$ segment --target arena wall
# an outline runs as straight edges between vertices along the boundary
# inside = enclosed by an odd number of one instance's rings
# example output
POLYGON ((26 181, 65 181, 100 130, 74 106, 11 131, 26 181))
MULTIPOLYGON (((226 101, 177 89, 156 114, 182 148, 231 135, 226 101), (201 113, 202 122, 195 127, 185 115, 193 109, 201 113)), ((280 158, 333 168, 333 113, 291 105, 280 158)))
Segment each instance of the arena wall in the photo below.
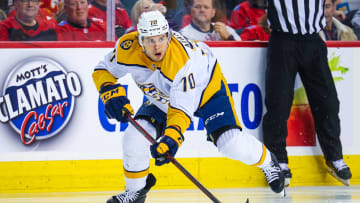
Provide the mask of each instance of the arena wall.
MULTIPOLYGON (((103 107, 91 76, 94 67, 105 54, 113 50, 114 42, 64 43, 58 42, 40 43, 0 43, 0 59, 1 63, 0 76, 0 136, 0 193, 33 192, 122 190, 124 186, 122 162, 122 136, 127 126, 107 119, 103 113, 103 107), (39 88, 42 84, 47 96, 51 94, 43 104, 36 106, 34 100, 42 100, 41 95, 28 95, 29 88, 39 88), (47 73, 63 72, 56 80, 47 73), (61 83, 71 90, 67 94, 61 91, 61 83), (10 91, 18 95, 15 99, 10 91), (28 85, 32 83, 40 86, 28 85)), ((217 56, 233 96, 235 105, 243 130, 262 140, 262 116, 266 110, 264 103, 264 79, 266 64, 267 43, 259 42, 210 42, 209 44, 217 56)), ((344 157, 353 172, 352 185, 360 185, 360 128, 358 116, 360 112, 360 42, 333 42, 327 44, 329 62, 338 92, 340 103, 341 135, 344 157)), ((202 121, 195 119, 185 134, 185 142, 176 155, 177 160, 208 188, 254 187, 267 186, 261 170, 223 157, 211 143, 207 141, 202 121)), ((298 77, 295 88, 298 94, 298 102, 294 102, 294 111, 290 117, 288 125, 292 125, 288 139, 289 166, 293 174, 291 186, 320 185, 341 185, 327 174, 321 150, 314 131, 308 130, 313 128, 308 105, 303 95, 302 84, 298 77)), ((170 164, 156 168, 152 159, 150 171, 158 178, 157 189, 179 188, 196 188, 177 168, 170 164)), ((144 97, 129 75, 119 80, 126 87, 132 105, 136 110, 142 104, 144 97)))

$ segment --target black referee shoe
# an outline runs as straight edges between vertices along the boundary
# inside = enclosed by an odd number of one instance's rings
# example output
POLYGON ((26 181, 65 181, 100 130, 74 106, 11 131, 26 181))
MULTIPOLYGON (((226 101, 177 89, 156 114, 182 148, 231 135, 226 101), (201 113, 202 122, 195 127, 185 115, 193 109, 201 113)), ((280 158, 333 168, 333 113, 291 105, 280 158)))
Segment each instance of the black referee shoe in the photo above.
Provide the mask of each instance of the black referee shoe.
POLYGON ((328 167, 328 172, 334 177, 342 183, 347 186, 350 186, 350 180, 352 176, 350 169, 345 163, 343 159, 339 159, 341 160, 333 161, 326 161, 326 163, 328 167))

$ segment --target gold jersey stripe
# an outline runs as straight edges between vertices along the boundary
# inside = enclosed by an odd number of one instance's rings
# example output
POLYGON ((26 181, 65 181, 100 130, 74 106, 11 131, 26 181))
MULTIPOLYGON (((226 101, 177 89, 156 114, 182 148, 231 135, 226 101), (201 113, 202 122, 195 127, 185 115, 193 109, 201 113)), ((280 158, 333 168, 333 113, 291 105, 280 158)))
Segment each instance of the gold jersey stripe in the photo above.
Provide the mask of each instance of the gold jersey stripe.
POLYGON ((266 152, 267 150, 264 144, 261 146, 263 146, 262 155, 259 162, 255 164, 252 165, 254 166, 258 166, 262 165, 266 157, 266 152))
POLYGON ((92 75, 94 82, 98 91, 100 91, 101 86, 105 83, 109 82, 112 83, 116 83, 117 79, 110 73, 106 70, 102 70, 98 69, 100 70, 94 70, 93 74, 92 75))
POLYGON ((148 57, 147 57, 142 48, 138 43, 138 32, 134 32, 128 34, 121 38, 121 40, 118 45, 116 52, 117 59, 117 63, 122 65, 138 67, 145 67, 153 71, 159 69, 163 76, 172 81, 173 81, 176 75, 181 68, 183 68, 189 59, 189 57, 184 47, 176 38, 172 37, 167 51, 162 61, 158 62, 154 62, 148 57), (127 49, 121 47, 122 42, 127 40, 133 41, 132 46, 127 49))
POLYGON ((202 95, 202 96, 199 108, 200 106, 200 108, 209 101, 209 100, 214 94, 220 90, 221 86, 221 81, 223 77, 221 71, 220 67, 217 61, 215 63, 215 67, 213 68, 213 72, 211 76, 210 81, 208 85, 204 91, 202 95))
POLYGON ((234 117, 236 121, 236 124, 241 128, 242 128, 237 115, 236 111, 234 107, 234 103, 233 99, 231 95, 231 93, 226 80, 224 76, 222 74, 222 81, 224 84, 226 91, 226 93, 229 98, 229 99, 231 106, 234 117))
POLYGON ((135 171, 137 172, 131 171, 127 171, 124 167, 124 174, 127 178, 131 179, 135 179, 145 177, 149 174, 149 168, 146 169, 142 171, 135 171))
POLYGON ((120 64, 131 66, 140 66, 150 68, 148 69, 153 70, 151 61, 143 52, 143 48, 139 45, 138 40, 138 32, 133 32, 123 36, 116 49, 117 63, 120 64), (132 41, 132 46, 127 49, 122 48, 121 44, 125 41, 132 41))
POLYGON ((241 128, 241 125, 238 118, 236 111, 234 107, 234 102, 232 98, 231 93, 228 87, 228 85, 225 78, 222 73, 221 70, 219 63, 216 60, 215 65, 214 69, 213 67, 213 72, 211 76, 209 84, 203 92, 200 103, 199 108, 200 108, 204 105, 210 100, 213 95, 221 89, 221 85, 224 84, 226 90, 226 94, 228 95, 232 110, 237 125, 241 128))
POLYGON ((189 116, 187 116, 183 111, 174 108, 170 106, 168 108, 167 119, 166 124, 167 122, 167 127, 172 126, 176 126, 180 127, 180 130, 182 134, 183 134, 188 127, 189 127, 191 120, 189 116))
POLYGON ((166 54, 164 57, 163 61, 161 62, 156 63, 157 67, 164 67, 166 68, 161 68, 161 72, 165 77, 170 79, 172 82, 179 70, 183 68, 189 59, 189 57, 185 49, 181 43, 174 37, 173 36, 170 42, 172 44, 170 45, 166 54))

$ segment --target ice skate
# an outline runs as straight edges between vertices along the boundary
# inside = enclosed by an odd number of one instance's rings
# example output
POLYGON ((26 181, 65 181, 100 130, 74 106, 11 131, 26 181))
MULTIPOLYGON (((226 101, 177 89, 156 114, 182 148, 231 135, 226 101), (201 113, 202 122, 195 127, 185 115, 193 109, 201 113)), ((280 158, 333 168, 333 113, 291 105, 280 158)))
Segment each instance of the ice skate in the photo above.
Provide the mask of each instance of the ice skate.
POLYGON ((281 170, 282 174, 283 173, 285 181, 284 179, 284 185, 285 187, 289 187, 290 183, 290 180, 292 176, 290 169, 284 169, 286 170, 281 170))
POLYGON ((271 159, 270 163, 262 167, 261 168, 261 169, 264 173, 268 183, 271 189, 276 193, 281 193, 279 194, 283 196, 285 195, 284 186, 284 174, 282 173, 278 162, 277 159, 273 153, 271 153, 271 159))
POLYGON ((292 176, 291 172, 286 163, 279 163, 281 170, 282 174, 283 173, 285 181, 284 184, 285 187, 288 187, 290 184, 290 180, 292 177, 292 176))
POLYGON ((341 160, 333 161, 326 161, 326 163, 328 167, 328 172, 334 177, 342 183, 347 186, 350 186, 350 180, 352 176, 350 169, 345 163, 343 159, 339 159, 341 160))
POLYGON ((150 173, 147 178, 145 187, 142 189, 138 191, 130 191, 126 190, 125 192, 114 196, 108 200, 107 199, 107 203, 144 203, 145 201, 147 192, 154 186, 156 182, 156 178, 150 173))

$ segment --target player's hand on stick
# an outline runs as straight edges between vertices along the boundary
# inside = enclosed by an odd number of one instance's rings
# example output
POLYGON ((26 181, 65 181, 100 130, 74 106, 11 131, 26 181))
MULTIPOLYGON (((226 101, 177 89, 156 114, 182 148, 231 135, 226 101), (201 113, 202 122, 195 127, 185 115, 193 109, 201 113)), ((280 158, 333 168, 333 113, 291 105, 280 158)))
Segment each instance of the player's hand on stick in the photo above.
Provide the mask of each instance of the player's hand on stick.
POLYGON ((174 157, 176 153, 179 147, 180 147, 184 140, 184 138, 180 130, 177 126, 170 126, 165 129, 164 134, 161 138, 160 141, 152 145, 150 148, 153 158, 155 158, 155 163, 158 167, 166 163, 169 163, 169 160, 167 158, 168 153, 170 153, 174 157))
POLYGON ((127 118, 125 114, 125 112, 129 113, 130 115, 134 115, 134 111, 130 104, 130 102, 126 96, 126 92, 124 88, 119 84, 113 84, 111 83, 106 85, 106 84, 101 87, 100 92, 100 96, 105 106, 105 112, 106 116, 110 119, 115 119, 118 121, 123 122, 127 122, 127 118))

